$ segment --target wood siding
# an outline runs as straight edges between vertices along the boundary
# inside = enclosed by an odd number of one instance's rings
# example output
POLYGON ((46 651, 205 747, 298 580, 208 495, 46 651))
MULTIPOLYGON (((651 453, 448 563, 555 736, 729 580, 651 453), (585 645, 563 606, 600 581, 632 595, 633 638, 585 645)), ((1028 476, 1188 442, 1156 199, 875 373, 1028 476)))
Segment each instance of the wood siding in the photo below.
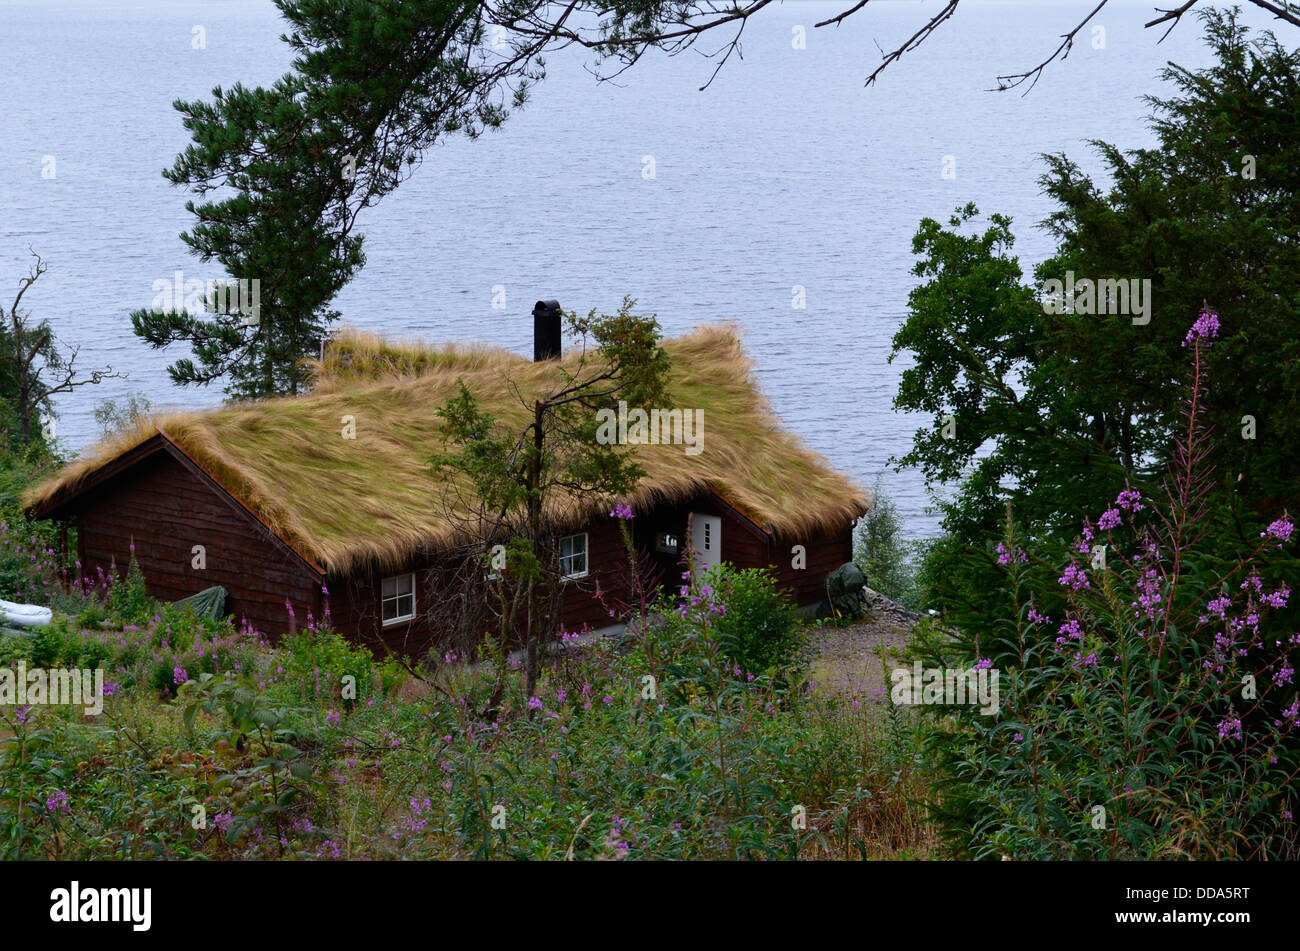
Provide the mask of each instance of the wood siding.
MULTIPOLYGON (((851 526, 805 539, 773 539, 717 497, 706 496, 689 503, 665 505, 632 521, 634 546, 643 553, 654 583, 673 592, 682 582, 680 556, 655 551, 656 535, 670 532, 683 544, 689 539, 688 518, 691 512, 718 516, 723 520, 721 559, 740 568, 772 567, 779 583, 789 589, 799 605, 812 605, 822 599, 825 576, 851 558, 851 526), (791 548, 798 543, 805 547, 805 568, 793 568, 791 548)), ((332 578, 328 581, 332 621, 341 632, 374 648, 394 650, 418 656, 443 642, 429 614, 430 606, 454 595, 436 589, 429 577, 438 556, 426 555, 397 570, 373 570, 348 578, 332 578), (383 578, 414 571, 417 579, 417 617, 411 621, 385 627, 381 620, 381 588, 383 578)), ((618 622, 608 611, 625 609, 634 598, 628 578, 628 563, 618 522, 605 516, 588 524, 588 576, 565 583, 559 618, 563 630, 597 629, 618 622)))
MULTIPOLYGON (((338 631, 381 652, 389 649, 420 657, 442 641, 436 610, 456 592, 436 589, 447 555, 428 551, 397 570, 362 569, 346 577, 324 575, 277 537, 187 457, 160 437, 77 493, 52 505, 49 517, 72 520, 78 528, 78 554, 86 576, 115 569, 120 576, 129 564, 132 543, 150 593, 161 600, 176 600, 218 584, 230 592, 226 610, 239 621, 245 619, 273 640, 293 625, 302 626, 310 612, 320 619, 326 610, 338 631), (416 619, 385 627, 381 619, 382 579, 411 571, 417 576, 416 619), (206 569, 193 568, 193 546, 204 545, 206 569), (287 617, 286 600, 294 606, 294 623, 287 617)), ((672 592, 683 582, 680 555, 655 551, 659 533, 673 534, 682 547, 690 540, 689 517, 693 512, 722 518, 721 560, 742 568, 773 566, 778 579, 802 606, 821 600, 825 575, 851 558, 851 526, 806 539, 773 538, 719 497, 708 493, 688 503, 665 504, 632 521, 634 546, 643 554, 650 581, 672 592), (792 567, 793 545, 806 547, 806 567, 792 567)), ((617 622, 610 612, 622 613, 633 601, 620 523, 605 515, 588 524, 588 575, 565 583, 559 610, 562 630, 597 629, 617 622)))
POLYGON ((301 623, 309 610, 320 614, 320 582, 315 573, 234 500, 163 448, 75 499, 70 513, 77 527, 78 555, 84 573, 95 578, 98 569, 124 574, 131 558, 131 544, 151 595, 163 601, 177 600, 218 584, 228 589, 227 611, 238 620, 246 619, 273 640, 290 626, 285 601, 292 603, 301 623), (203 545, 206 569, 193 568, 195 545, 203 545))

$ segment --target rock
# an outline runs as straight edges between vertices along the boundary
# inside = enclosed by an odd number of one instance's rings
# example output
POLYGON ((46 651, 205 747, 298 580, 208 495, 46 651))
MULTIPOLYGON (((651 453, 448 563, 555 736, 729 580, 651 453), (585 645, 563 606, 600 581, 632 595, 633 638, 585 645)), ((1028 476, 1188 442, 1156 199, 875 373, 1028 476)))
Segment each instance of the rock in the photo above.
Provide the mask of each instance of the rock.
POLYGON ((870 610, 882 614, 903 624, 909 626, 920 620, 921 615, 909 610, 868 587, 864 587, 862 591, 863 596, 870 610))

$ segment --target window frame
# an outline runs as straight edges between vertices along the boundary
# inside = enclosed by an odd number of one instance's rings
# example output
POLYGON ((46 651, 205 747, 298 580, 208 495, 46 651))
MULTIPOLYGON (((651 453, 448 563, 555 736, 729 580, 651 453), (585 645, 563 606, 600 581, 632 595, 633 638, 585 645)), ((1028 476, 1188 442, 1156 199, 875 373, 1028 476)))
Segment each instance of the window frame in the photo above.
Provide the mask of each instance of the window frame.
POLYGON ((677 534, 673 532, 660 532, 656 534, 655 543, 655 550, 659 553, 673 555, 679 555, 681 550, 681 543, 677 534), (666 544, 666 540, 672 540, 672 546, 666 544))
POLYGON ((382 626, 386 627, 397 624, 408 622, 415 619, 418 613, 415 572, 413 571, 382 578, 380 586, 380 596, 381 608, 380 613, 382 626), (385 604, 390 601, 398 602, 407 597, 411 598, 411 614, 390 618, 385 618, 385 604), (384 585, 389 581, 396 581, 410 578, 410 589, 408 593, 399 593, 387 598, 384 593, 384 585))
MULTIPOLYGON (((581 579, 589 576, 590 570, 590 545, 589 532, 582 532, 561 537, 559 541, 561 582, 581 579), (580 537, 583 539, 582 553, 583 563, 583 568, 581 572, 566 573, 564 569, 566 558, 563 551, 564 542, 580 537)), ((571 562, 577 553, 566 556, 571 562)))

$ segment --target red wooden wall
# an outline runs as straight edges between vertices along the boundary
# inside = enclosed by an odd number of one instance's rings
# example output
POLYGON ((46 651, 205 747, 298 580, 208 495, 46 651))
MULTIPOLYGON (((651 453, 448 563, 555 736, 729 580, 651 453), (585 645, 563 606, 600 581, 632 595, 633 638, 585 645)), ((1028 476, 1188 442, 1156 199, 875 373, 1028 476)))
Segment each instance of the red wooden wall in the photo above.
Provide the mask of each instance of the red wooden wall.
MULTIPOLYGON (((323 579, 314 567, 290 549, 182 453, 161 440, 155 452, 146 447, 130 463, 51 513, 62 518, 72 517, 78 528, 79 556, 87 576, 115 564, 120 575, 129 563, 131 541, 151 594, 162 600, 177 600, 217 584, 228 590, 227 612, 247 620, 272 639, 291 627, 284 602, 294 604, 296 626, 304 625, 309 609, 318 619, 327 605, 336 629, 370 646, 421 655, 441 639, 426 611, 448 593, 431 590, 427 576, 437 554, 422 554, 401 570, 373 570, 323 579), (385 628, 381 621, 381 579, 414 570, 417 578, 417 619, 385 628), (206 569, 193 568, 194 545, 205 547, 206 569), (322 599, 322 584, 329 586, 329 598, 322 599)), ((771 538, 722 499, 709 494, 690 502, 662 506, 632 521, 634 545, 647 554, 657 581, 670 592, 682 585, 680 557, 654 552, 655 535, 670 531, 683 545, 689 541, 688 516, 692 512, 722 517, 722 560, 742 568, 774 565, 777 578, 803 606, 822 599, 825 575, 851 558, 851 527, 809 538, 771 538), (805 546, 806 566, 793 568, 791 547, 805 546)), ((602 516, 588 524, 588 577, 566 582, 560 610, 563 630, 597 629, 616 622, 608 610, 632 600, 623 540, 616 520, 602 516), (598 586, 605 600, 594 597, 598 586)))
POLYGON ((120 577, 130 562, 132 542, 150 594, 163 601, 177 600, 219 584, 229 593, 226 610, 238 620, 245 618, 266 635, 274 638, 290 626, 285 601, 292 602, 301 624, 308 610, 320 612, 320 581, 313 571, 245 510, 164 448, 74 500, 71 511, 78 531, 78 556, 87 577, 115 565, 120 577), (193 568, 193 546, 204 546, 206 569, 193 568))
MULTIPOLYGON (((633 544, 648 555, 658 582, 671 592, 682 584, 679 557, 655 552, 656 534, 670 531, 684 544, 690 538, 686 520, 691 512, 721 516, 723 522, 721 558, 741 568, 772 566, 779 582, 790 590, 799 605, 810 605, 822 599, 825 576, 851 558, 851 527, 806 538, 771 538, 721 500, 711 496, 688 503, 662 506, 633 520, 633 544), (805 546, 805 568, 793 568, 791 549, 796 543, 805 546)), ((419 655, 440 641, 440 634, 424 615, 432 600, 448 596, 432 589, 423 578, 434 560, 427 555, 398 570, 363 572, 352 578, 334 578, 329 581, 331 617, 338 630, 365 643, 419 655), (417 618, 384 628, 381 621, 381 579, 414 570, 417 578, 417 618)), ((617 622, 608 610, 634 600, 628 580, 627 556, 617 520, 602 516, 583 529, 588 533, 588 577, 565 582, 560 624, 565 631, 578 631, 585 625, 594 630, 617 622), (595 598, 598 586, 604 599, 595 598)))

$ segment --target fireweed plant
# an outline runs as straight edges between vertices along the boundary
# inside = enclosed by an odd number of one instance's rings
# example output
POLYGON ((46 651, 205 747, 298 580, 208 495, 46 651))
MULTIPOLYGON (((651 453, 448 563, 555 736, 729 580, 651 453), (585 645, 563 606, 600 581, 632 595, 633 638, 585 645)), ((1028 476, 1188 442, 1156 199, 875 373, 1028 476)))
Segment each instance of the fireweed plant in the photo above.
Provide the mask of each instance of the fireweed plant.
POLYGON ((1218 334, 1219 315, 1205 310, 1184 339, 1192 362, 1182 430, 1157 500, 1128 487, 1093 520, 1085 520, 1068 564, 1051 567, 1024 553, 1009 511, 1006 536, 995 552, 1014 614, 993 620, 979 638, 959 634, 956 643, 1001 671, 1001 714, 989 718, 957 708, 936 708, 926 743, 945 775, 935 810, 953 852, 978 858, 1053 859, 1176 858, 1296 858, 1297 732, 1300 716, 1293 662, 1300 636, 1287 621, 1295 563, 1284 554, 1295 528, 1285 513, 1265 527, 1242 556, 1224 560, 1209 543, 1223 515, 1206 502, 1212 484, 1204 465, 1212 432, 1201 421, 1208 352, 1218 334))

